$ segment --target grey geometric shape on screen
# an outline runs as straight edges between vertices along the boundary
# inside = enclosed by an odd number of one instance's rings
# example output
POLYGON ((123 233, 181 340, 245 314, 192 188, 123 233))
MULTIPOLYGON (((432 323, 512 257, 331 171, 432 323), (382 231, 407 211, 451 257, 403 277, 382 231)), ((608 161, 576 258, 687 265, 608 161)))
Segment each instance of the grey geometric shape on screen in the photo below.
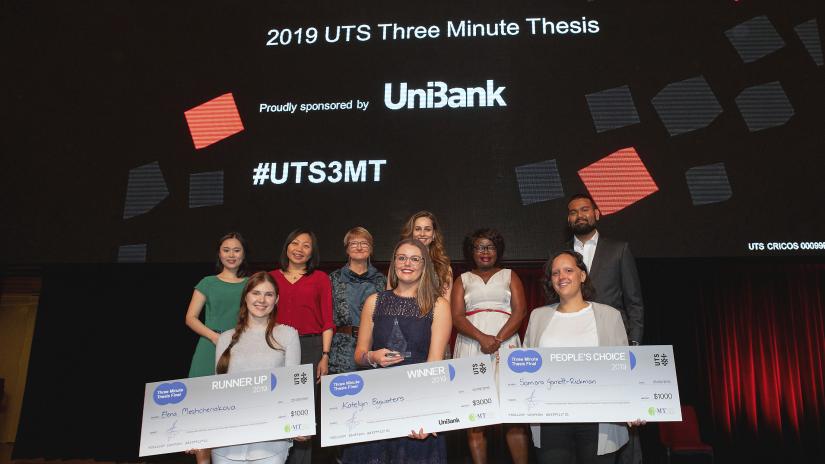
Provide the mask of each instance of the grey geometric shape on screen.
POLYGON ((633 101, 628 85, 613 88, 585 95, 597 132, 601 132, 626 126, 639 123, 640 119, 633 101))
POLYGON ((131 244, 129 245, 123 245, 119 247, 117 263, 142 263, 146 262, 147 246, 146 244, 131 244))
POLYGON ((823 56, 819 33, 818 26, 815 18, 808 21, 797 25, 794 29, 810 55, 818 66, 823 66, 823 56))
POLYGON ((724 163, 713 164, 694 167, 687 170, 685 175, 692 200, 694 206, 710 204, 725 201, 731 198, 732 194, 732 190, 725 169, 724 163))
POLYGON ((748 88, 741 92, 735 99, 737 105, 748 127, 749 131, 753 132, 781 125, 787 122, 794 114, 794 110, 779 81, 765 84, 759 85, 748 88))
POLYGON ((158 162, 156 161, 130 170, 128 180, 123 219, 126 219, 143 214, 149 211, 167 197, 169 193, 158 162))
POLYGON ((531 204, 555 199, 564 197, 564 193, 556 161, 557 160, 553 159, 515 167, 516 174, 522 205, 526 206, 531 204))
POLYGON ((699 76, 670 84, 665 87, 653 98, 652 103, 671 136, 677 135, 706 127, 722 112, 722 108, 704 77, 699 76))
POLYGON ((190 174, 189 187, 189 207, 194 208, 223 205, 223 197, 224 175, 223 171, 213 171, 193 174, 190 174))
POLYGON ((748 63, 755 61, 783 47, 785 43, 779 35, 767 16, 762 15, 744 22, 726 31, 725 33, 729 40, 735 48, 743 62, 748 63))

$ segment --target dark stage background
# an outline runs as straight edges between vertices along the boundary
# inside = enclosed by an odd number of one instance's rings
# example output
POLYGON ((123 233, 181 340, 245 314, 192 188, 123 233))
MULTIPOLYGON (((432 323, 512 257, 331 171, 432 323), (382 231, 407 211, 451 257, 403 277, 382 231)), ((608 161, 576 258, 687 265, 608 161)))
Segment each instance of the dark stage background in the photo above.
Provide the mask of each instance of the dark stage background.
MULTIPOLYGON (((825 426, 825 264, 802 260, 682 259, 678 260, 642 259, 638 261, 646 305, 645 344, 674 344, 681 401, 697 407, 704 437, 716 450, 718 462, 730 462, 735 458, 755 462, 793 461, 808 462, 825 455, 822 439, 825 426)), ((85 265, 46 267, 21 422, 14 451, 16 458, 39 457, 54 458, 91 457, 115 460, 136 460, 144 383, 186 376, 196 339, 182 321, 190 293, 187 288, 212 270, 209 265, 85 265)), ((523 263, 516 266, 525 283, 530 308, 542 305, 538 263, 523 263)), ((655 423, 645 429, 645 454, 651 462, 662 454, 656 443, 655 423)), ((451 439, 450 456, 462 456, 463 439, 451 439)))
MULTIPOLYGON (((301 225, 316 230, 324 263, 345 259, 339 244, 345 230, 360 224, 374 233, 376 260, 387 260, 404 219, 424 208, 438 214, 451 257, 458 257, 463 234, 479 227, 497 227, 507 239, 508 257, 527 283, 531 308, 542 304, 537 271, 548 250, 565 239, 566 196, 587 191, 598 199, 604 215, 599 227, 606 236, 629 241, 638 261, 646 305, 645 344, 674 344, 683 402, 697 405, 703 431, 722 461, 743 458, 754 461, 807 460, 822 456, 825 431, 825 302, 825 207, 825 157, 824 3, 820 0, 698 0, 690 2, 584 0, 484 2, 466 1, 147 2, 112 0, 104 3, 3 1, 0 12, 4 51, 0 186, 0 272, 41 274, 44 282, 15 457, 136 459, 144 383, 186 375, 196 336, 182 323, 194 283, 214 270, 206 262, 214 258, 216 238, 239 229, 251 243, 250 261, 266 266, 275 261, 287 232, 301 225), (455 25, 516 23, 518 35, 447 37, 449 20, 455 25), (440 26, 439 38, 382 39, 380 24, 440 26), (300 104, 352 103, 303 111, 300 104), (453 98, 440 108, 442 84, 453 98)), ((647 426, 646 454, 656 457, 655 425, 647 426)), ((451 454, 464 452, 454 439, 451 454)))
POLYGON ((10 245, 0 263, 203 262, 212 253, 214 240, 230 230, 241 230, 253 245, 257 262, 274 262, 284 236, 299 224, 317 230, 323 249, 356 224, 365 226, 376 236, 376 259, 387 260, 403 221, 418 209, 433 210, 444 226, 449 254, 458 257, 462 235, 480 226, 497 227, 507 238, 510 259, 545 259, 548 245, 562 240, 567 195, 587 190, 597 198, 615 236, 630 240, 639 257, 789 256, 825 254, 825 220, 810 200, 824 198, 822 122, 825 118, 822 34, 825 4, 818 0, 696 0, 689 2, 654 2, 642 0, 468 1, 422 0, 411 2, 317 0, 298 2, 143 2, 112 0, 105 2, 4 2, 1 18, 7 48, 2 150, 8 163, 0 173, 0 207, 7 220, 0 223, 0 240, 10 245), (392 38, 396 26, 439 27, 438 38, 392 38), (350 102, 354 108, 301 109, 300 104, 350 102), (518 34, 502 35, 501 23, 518 27, 518 34), (500 34, 481 36, 474 24, 500 34), (484 92, 484 99, 469 95, 468 88, 484 92))

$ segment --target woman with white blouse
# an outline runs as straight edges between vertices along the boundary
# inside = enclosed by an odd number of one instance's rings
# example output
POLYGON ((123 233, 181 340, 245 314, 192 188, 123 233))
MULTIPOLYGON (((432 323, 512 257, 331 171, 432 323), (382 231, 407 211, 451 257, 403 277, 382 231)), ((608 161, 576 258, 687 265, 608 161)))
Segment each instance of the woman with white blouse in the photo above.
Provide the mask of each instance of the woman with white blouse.
MULTIPOLYGON (((589 301, 593 294, 593 288, 581 255, 574 251, 562 251, 555 254, 545 267, 545 288, 549 300, 557 303, 537 308, 531 312, 524 343, 524 347, 566 347, 627 346, 628 342, 623 322, 619 311, 609 306, 589 301)), ((537 449, 537 456, 540 463, 614 464, 616 459, 616 453, 628 440, 627 424, 621 423, 547 423, 532 427, 534 445, 537 449)), ((634 421, 631 425, 640 425, 642 421, 634 421)))

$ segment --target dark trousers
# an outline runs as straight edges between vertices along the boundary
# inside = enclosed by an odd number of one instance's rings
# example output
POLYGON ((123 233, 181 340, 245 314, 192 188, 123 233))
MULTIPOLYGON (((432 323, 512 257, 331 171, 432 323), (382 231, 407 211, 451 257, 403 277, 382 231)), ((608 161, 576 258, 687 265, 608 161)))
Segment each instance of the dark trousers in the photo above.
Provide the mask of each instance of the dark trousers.
POLYGON ((541 448, 537 449, 537 459, 540 464, 615 464, 616 453, 610 453, 602 456, 597 455, 598 443, 598 423, 555 423, 541 425, 541 448))
MULTIPOLYGON (((313 376, 312 380, 314 383, 317 365, 323 351, 322 340, 321 334, 314 336, 303 336, 300 338, 301 354, 301 364, 313 364, 313 376)), ((313 451, 313 447, 318 448, 320 443, 320 437, 317 436, 312 439, 304 442, 294 441, 286 464, 311 464, 313 451)), ((316 430, 320 433, 320 392, 319 385, 316 384, 315 391, 316 430)))
POLYGON ((631 427, 629 430, 629 442, 617 452, 618 456, 618 464, 642 464, 643 460, 641 443, 640 438, 640 427, 631 427))

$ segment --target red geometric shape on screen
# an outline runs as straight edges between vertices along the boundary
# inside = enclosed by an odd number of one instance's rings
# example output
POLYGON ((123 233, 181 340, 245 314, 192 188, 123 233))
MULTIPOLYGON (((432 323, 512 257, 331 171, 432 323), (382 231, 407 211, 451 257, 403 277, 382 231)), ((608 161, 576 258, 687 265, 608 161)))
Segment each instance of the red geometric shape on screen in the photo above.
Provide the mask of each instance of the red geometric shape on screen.
POLYGON ((619 211, 659 190, 656 184, 645 167, 634 147, 619 150, 592 164, 578 171, 588 191, 599 207, 601 214, 608 215, 619 211))
POLYGON ((191 109, 185 112, 185 115, 196 150, 201 149, 244 130, 232 93, 227 93, 191 109))

